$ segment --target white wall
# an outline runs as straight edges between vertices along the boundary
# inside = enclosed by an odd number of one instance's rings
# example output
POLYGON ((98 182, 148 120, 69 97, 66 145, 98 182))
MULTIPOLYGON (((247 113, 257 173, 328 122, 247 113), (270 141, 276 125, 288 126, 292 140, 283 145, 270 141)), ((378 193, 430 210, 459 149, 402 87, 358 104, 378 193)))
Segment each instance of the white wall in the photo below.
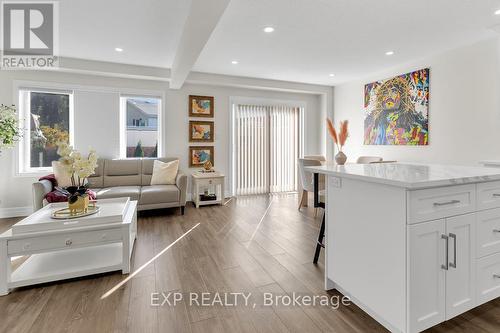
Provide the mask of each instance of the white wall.
MULTIPOLYGON (((73 86, 91 87, 88 91, 84 89, 75 93, 75 147, 84 151, 91 145, 101 157, 112 158, 119 158, 119 100, 117 91, 159 91, 165 94, 165 114, 162 119, 165 136, 163 147, 166 156, 175 156, 180 158, 180 168, 189 173, 193 170, 188 168, 188 102, 188 94, 215 96, 215 168, 227 174, 229 170, 229 112, 231 96, 255 97, 284 100, 298 100, 306 103, 305 125, 306 129, 305 154, 325 154, 325 133, 323 124, 328 108, 323 101, 325 97, 313 94, 280 92, 273 89, 262 90, 198 84, 186 84, 181 90, 169 90, 167 82, 53 72, 17 71, 0 71, 0 104, 17 104, 14 86, 14 81, 28 81, 61 83, 73 86), (100 87, 105 88, 101 92, 100 87)), ((38 177, 16 177, 14 152, 10 150, 2 153, 0 157, 0 216, 25 214, 27 207, 31 206, 31 185, 38 177)), ((331 94, 325 99, 331 101, 331 94)), ((257 81, 253 78, 252 85, 257 81)))
POLYGON ((372 155, 381 156, 386 160, 477 165, 478 161, 486 159, 500 159, 500 142, 497 137, 500 132, 500 115, 499 52, 497 39, 489 39, 473 45, 454 50, 413 63, 386 71, 357 82, 351 82, 334 87, 334 117, 337 122, 348 118, 350 127, 350 136, 344 151, 352 163, 359 155, 372 155), (364 122, 363 93, 364 84, 425 67, 430 67, 429 146, 371 146, 363 145, 364 122))
MULTIPOLYGON (((227 176, 230 170, 230 149, 229 145, 230 133, 230 96, 259 97, 268 99, 289 100, 297 100, 304 101, 306 105, 304 124, 306 134, 305 149, 305 154, 323 154, 324 135, 317 128, 326 116, 321 113, 319 96, 311 95, 291 94, 279 92, 261 91, 246 89, 186 84, 181 90, 169 90, 167 94, 167 107, 172 111, 168 115, 166 126, 167 144, 167 156, 179 156, 181 164, 187 167, 189 160, 188 147, 205 144, 188 144, 187 131, 189 119, 187 109, 188 95, 207 95, 215 97, 215 169, 219 170, 227 176)), ((229 182, 226 182, 226 188, 229 192, 229 182)))

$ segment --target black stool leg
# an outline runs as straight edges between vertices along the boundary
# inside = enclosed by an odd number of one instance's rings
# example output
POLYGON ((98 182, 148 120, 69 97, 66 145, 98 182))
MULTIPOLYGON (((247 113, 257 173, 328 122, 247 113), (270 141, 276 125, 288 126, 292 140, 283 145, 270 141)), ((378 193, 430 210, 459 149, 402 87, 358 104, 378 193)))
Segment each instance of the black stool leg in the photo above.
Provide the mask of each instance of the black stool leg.
POLYGON ((313 263, 316 264, 317 264, 319 257, 321 249, 322 248, 324 248, 323 239, 324 239, 325 225, 325 212, 324 212, 321 225, 320 230, 318 237, 315 253, 313 263))

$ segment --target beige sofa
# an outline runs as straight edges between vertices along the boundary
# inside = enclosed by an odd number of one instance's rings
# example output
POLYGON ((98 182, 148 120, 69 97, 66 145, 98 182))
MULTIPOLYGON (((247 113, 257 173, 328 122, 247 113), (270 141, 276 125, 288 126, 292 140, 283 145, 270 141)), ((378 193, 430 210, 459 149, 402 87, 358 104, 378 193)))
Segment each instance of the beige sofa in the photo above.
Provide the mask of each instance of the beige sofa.
MULTIPOLYGON (((100 159, 94 175, 89 178, 89 188, 97 193, 97 199, 113 198, 120 197, 129 197, 133 200, 138 200, 138 210, 146 210, 173 207, 180 207, 183 215, 186 203, 187 181, 187 176, 180 171, 178 172, 175 185, 150 185, 153 168, 154 159, 124 159, 120 160, 100 159)), ((33 184, 33 203, 35 211, 39 209, 47 202, 44 199, 45 195, 51 191, 51 183, 47 180, 42 180, 33 184)), ((177 158, 159 158, 160 161, 166 162, 177 160, 177 158)))

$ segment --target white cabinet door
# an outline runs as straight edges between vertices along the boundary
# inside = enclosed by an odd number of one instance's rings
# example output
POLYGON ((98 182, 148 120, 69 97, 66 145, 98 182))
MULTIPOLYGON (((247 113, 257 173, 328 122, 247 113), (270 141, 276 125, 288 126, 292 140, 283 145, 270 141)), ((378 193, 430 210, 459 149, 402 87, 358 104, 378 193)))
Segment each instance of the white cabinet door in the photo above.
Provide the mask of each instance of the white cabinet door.
POLYGON ((449 244, 448 248, 449 254, 449 269, 446 273, 446 321, 474 307, 475 305, 475 259, 476 243, 475 214, 467 214, 446 219, 446 229, 449 239, 449 244))
POLYGON ((445 232, 445 219, 408 226, 409 246, 409 313, 408 332, 420 332, 445 320, 445 276, 446 260, 445 255, 447 239, 445 232))

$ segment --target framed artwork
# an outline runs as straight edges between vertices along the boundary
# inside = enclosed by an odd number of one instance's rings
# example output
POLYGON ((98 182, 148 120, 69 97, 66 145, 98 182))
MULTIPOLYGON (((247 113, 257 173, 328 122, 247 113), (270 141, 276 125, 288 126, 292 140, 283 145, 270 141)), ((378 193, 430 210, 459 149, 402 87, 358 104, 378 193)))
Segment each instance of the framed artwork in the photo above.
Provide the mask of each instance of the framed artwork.
POLYGON ((365 85, 364 94, 364 109, 365 113, 364 128, 364 145, 428 145, 429 139, 428 117, 429 101, 430 69, 426 68, 391 78, 370 83, 365 85))
POLYGON ((189 116, 192 117, 210 117, 210 118, 214 116, 214 97, 206 96, 199 96, 189 95, 189 116))
POLYGON ((203 167, 204 162, 210 161, 214 166, 214 147, 212 146, 190 146, 189 149, 189 163, 190 167, 203 167))
POLYGON ((214 121, 189 121, 189 142, 214 142, 214 121))

